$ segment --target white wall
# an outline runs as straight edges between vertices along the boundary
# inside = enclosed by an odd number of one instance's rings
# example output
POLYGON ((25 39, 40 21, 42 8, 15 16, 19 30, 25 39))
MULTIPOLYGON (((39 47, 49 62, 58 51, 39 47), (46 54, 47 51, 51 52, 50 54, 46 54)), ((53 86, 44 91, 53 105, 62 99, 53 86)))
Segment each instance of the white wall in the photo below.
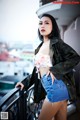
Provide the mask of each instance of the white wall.
POLYGON ((72 23, 65 32, 64 35, 64 41, 74 48, 77 52, 79 55, 80 53, 80 17, 79 17, 74 21, 72 23))

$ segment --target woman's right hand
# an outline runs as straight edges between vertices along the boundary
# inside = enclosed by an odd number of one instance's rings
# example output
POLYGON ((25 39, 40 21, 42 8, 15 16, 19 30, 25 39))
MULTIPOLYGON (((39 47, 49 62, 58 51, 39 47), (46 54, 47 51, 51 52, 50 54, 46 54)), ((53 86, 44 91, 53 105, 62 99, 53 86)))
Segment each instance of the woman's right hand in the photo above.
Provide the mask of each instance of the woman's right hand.
POLYGON ((47 76, 50 75, 52 79, 52 84, 53 84, 55 79, 56 79, 54 75, 53 76, 52 72, 48 71, 47 76))
POLYGON ((20 82, 18 82, 15 87, 20 87, 21 89, 21 91, 24 87, 24 85, 20 82))

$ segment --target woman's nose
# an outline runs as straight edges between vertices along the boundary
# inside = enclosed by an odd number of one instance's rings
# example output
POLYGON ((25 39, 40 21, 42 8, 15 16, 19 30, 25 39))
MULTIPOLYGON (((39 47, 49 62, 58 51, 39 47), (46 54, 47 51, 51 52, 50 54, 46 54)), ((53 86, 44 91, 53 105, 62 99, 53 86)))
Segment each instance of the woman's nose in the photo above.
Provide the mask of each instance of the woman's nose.
POLYGON ((41 26, 41 28, 44 28, 45 26, 44 22, 41 26))

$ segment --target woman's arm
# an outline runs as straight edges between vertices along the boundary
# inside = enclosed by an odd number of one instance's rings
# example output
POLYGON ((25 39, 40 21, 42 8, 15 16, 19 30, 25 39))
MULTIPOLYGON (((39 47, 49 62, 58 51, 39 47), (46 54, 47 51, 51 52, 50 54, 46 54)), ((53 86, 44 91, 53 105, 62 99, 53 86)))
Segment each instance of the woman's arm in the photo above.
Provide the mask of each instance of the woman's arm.
POLYGON ((35 73, 35 69, 34 67, 32 74, 26 77, 26 80, 21 81, 23 82, 19 82, 14 86, 16 87, 20 87, 22 91, 23 88, 26 89, 26 90, 34 84, 34 79, 35 73))
MULTIPOLYGON (((76 53, 77 52, 68 45, 62 41, 58 42, 60 43, 56 43, 56 48, 58 51, 58 52, 62 58, 62 61, 59 62, 52 67, 50 67, 50 71, 54 74, 55 77, 62 78, 60 77, 72 70, 80 61, 80 56, 76 53)), ((57 58, 57 53, 56 56, 57 58)), ((54 53, 55 55, 55 52, 54 53)))

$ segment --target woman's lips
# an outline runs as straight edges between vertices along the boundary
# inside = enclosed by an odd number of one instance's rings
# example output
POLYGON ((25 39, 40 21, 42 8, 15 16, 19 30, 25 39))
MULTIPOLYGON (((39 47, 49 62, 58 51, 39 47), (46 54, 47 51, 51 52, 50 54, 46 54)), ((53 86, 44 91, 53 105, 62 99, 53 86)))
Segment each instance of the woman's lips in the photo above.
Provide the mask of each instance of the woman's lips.
POLYGON ((41 29, 41 32, 45 32, 45 30, 43 29, 41 29))

